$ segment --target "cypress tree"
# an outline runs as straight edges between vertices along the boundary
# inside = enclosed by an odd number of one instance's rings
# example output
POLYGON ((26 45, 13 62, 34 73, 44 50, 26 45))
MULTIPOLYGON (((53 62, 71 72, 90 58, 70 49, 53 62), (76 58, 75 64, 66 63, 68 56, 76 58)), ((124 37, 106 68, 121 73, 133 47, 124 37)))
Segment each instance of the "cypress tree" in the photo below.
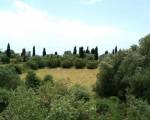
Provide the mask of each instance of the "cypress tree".
POLYGON ((56 50, 55 55, 58 55, 57 51, 56 50))
POLYGON ((73 52, 74 56, 75 55, 77 54, 77 50, 75 45, 73 52))
POLYGON ((88 54, 90 54, 89 47, 87 47, 86 52, 88 54))
POLYGON ((91 54, 95 54, 95 49, 93 47, 91 50, 91 54))
POLYGON ((108 51, 105 51, 105 55, 109 54, 108 53, 108 51))
POLYGON ((96 47, 94 53, 95 60, 98 60, 98 47, 96 47))
POLYGON ((43 48, 43 56, 46 56, 46 50, 47 49, 43 48))
POLYGON ((113 48, 112 54, 114 55, 115 54, 115 50, 113 48))
POLYGON ((79 54, 80 58, 84 58, 84 49, 85 48, 81 47, 79 49, 79 54))
POLYGON ((11 53, 10 44, 8 42, 6 53, 7 57, 9 57, 10 59, 11 53))
POLYGON ((115 50, 115 54, 118 52, 117 47, 116 45, 115 50))
POLYGON ((35 56, 35 46, 33 46, 33 55, 31 56, 35 56))
POLYGON ((26 60, 26 49, 24 48, 23 47, 21 55, 23 59, 23 62, 27 61, 26 60))

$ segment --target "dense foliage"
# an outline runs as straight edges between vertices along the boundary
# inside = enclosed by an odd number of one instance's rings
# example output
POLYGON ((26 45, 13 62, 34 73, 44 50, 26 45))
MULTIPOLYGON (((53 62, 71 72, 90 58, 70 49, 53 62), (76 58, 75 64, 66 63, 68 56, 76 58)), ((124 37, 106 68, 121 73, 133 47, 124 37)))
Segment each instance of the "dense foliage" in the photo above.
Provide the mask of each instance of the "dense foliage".
POLYGON ((104 55, 98 56, 98 48, 92 48, 90 52, 88 46, 86 50, 82 47, 79 48, 79 55, 77 52, 77 48, 75 47, 72 55, 71 51, 66 51, 63 56, 59 56, 56 51, 54 55, 50 55, 46 54, 46 48, 43 49, 43 56, 37 56, 35 50, 35 45, 33 48, 33 53, 31 58, 24 48, 21 55, 21 57, 10 50, 10 45, 8 44, 6 52, 0 52, 0 62, 2 65, 0 68, 0 119, 3 120, 150 120, 150 46, 150 34, 139 40, 139 45, 133 45, 130 49, 126 50, 118 50, 117 45, 110 54, 107 50, 104 55), (46 75, 43 79, 39 79, 34 71, 29 71, 29 69, 37 70, 37 69, 46 67, 53 68, 59 67, 68 68, 74 67, 79 69, 87 67, 89 69, 94 69, 98 67, 100 61, 100 69, 97 78, 96 84, 93 91, 89 88, 79 85, 67 86, 67 84, 60 80, 55 81, 51 75, 46 75), (24 82, 21 82, 19 76, 23 71, 27 72, 24 82), (13 63, 4 65, 3 63, 9 63, 13 63))
POLYGON ((140 40, 140 42, 139 46, 133 47, 133 46, 128 50, 124 50, 126 51, 121 50, 114 55, 112 54, 107 55, 102 61, 100 65, 100 72, 97 79, 96 90, 96 91, 99 95, 104 97, 117 96, 121 99, 125 99, 125 96, 128 91, 131 95, 132 94, 138 98, 142 98, 150 102, 150 46, 150 35, 148 35, 140 40))
POLYGON ((17 88, 17 87, 20 83, 20 78, 16 72, 14 68, 10 67, 0 67, 0 86, 1 88, 5 88, 11 90, 9 89, 13 89, 17 88))

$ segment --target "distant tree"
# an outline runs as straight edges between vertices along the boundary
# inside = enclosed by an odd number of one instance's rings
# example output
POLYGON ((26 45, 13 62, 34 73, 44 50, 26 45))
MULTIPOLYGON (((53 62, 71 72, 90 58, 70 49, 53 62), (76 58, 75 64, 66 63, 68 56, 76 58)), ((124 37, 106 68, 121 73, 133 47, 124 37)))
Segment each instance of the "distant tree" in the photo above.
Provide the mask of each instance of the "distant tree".
POLYGON ((24 48, 23 47, 21 55, 23 59, 23 62, 27 61, 26 60, 26 49, 24 48))
POLYGON ((68 50, 66 51, 64 51, 64 55, 72 55, 72 52, 68 50))
POLYGON ((31 56, 35 56, 35 46, 33 46, 33 55, 31 56))
POLYGON ((94 57, 95 55, 95 60, 98 60, 98 47, 96 47, 95 50, 94 57))
POLYGON ((46 56, 46 50, 47 49, 43 48, 43 56, 46 56))
POLYGON ((29 58, 31 57, 31 51, 27 51, 26 53, 26 57, 29 58))
POLYGON ((108 53, 108 51, 105 51, 105 55, 109 54, 108 53))
POLYGON ((91 54, 95 54, 95 49, 93 47, 91 50, 91 54))
POLYGON ((77 50, 75 45, 73 52, 74 56, 75 55, 77 54, 77 50))
POLYGON ((117 47, 116 45, 115 50, 115 54, 118 52, 117 47))
POLYGON ((138 46, 134 44, 135 45, 133 45, 129 48, 133 51, 136 51, 138 48, 138 46))
POLYGON ((11 53, 10 44, 8 42, 6 53, 7 57, 9 57, 10 59, 11 53))
POLYGON ((85 48, 81 47, 79 49, 79 54, 80 58, 84 58, 85 57, 84 53, 84 49, 85 48))
POLYGON ((112 54, 114 55, 115 54, 115 50, 113 48, 112 54))
POLYGON ((88 54, 90 54, 89 47, 87 47, 86 52, 88 54))
POLYGON ((55 55, 58 55, 57 51, 56 50, 55 55))

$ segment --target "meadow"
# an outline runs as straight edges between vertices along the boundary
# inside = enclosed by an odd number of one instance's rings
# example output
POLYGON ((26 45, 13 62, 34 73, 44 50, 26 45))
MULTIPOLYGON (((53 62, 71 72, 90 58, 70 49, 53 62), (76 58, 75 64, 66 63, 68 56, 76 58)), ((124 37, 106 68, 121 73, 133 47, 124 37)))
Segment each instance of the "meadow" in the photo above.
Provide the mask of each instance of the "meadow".
MULTIPOLYGON (((94 85, 96 81, 96 76, 98 72, 98 69, 77 69, 73 68, 69 69, 57 68, 52 69, 46 68, 42 69, 40 69, 35 71, 37 75, 40 79, 42 79, 47 75, 52 75, 55 81, 56 80, 63 80, 66 85, 67 83, 67 86, 71 86, 77 84, 79 84, 83 86, 90 87, 94 85)), ((26 79, 25 78, 27 73, 22 73, 24 74, 20 75, 22 80, 26 79)))

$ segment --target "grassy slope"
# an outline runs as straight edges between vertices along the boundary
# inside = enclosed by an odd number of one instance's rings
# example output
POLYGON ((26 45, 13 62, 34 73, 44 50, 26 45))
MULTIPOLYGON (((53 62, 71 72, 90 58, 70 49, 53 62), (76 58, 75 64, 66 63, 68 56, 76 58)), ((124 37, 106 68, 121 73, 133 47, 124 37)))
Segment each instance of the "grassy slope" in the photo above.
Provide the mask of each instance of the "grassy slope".
MULTIPOLYGON (((91 70, 89 69, 73 69, 75 68, 69 69, 64 69, 60 68, 52 69, 44 68, 46 69, 41 69, 36 71, 36 72, 39 78, 40 76, 41 80, 44 76, 49 74, 53 76, 55 80, 64 80, 65 83, 69 86, 76 84, 80 84, 84 86, 91 87, 96 81, 96 76, 98 72, 98 69, 91 70)), ((23 79, 25 78, 26 74, 27 73, 21 75, 22 80, 23 79)))

